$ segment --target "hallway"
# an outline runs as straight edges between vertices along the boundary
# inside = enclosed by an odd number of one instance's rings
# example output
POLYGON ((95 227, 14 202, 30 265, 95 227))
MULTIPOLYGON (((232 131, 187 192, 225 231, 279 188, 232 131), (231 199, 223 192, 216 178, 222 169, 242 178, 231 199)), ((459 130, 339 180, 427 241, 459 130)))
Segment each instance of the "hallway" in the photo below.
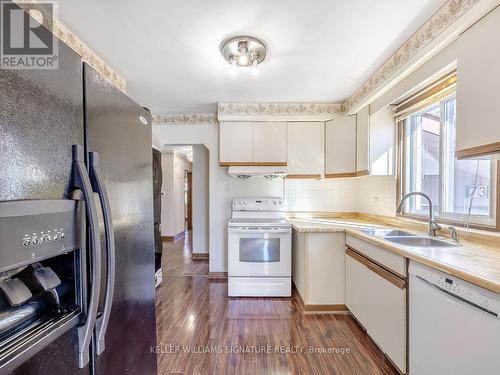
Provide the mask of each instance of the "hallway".
POLYGON ((341 375, 358 374, 397 374, 389 362, 353 318, 349 315, 317 314, 303 314, 301 302, 296 294, 291 298, 227 298, 227 283, 223 280, 212 280, 208 278, 208 260, 191 260, 191 234, 176 242, 164 242, 163 270, 163 282, 157 290, 156 302, 158 370, 159 375, 176 374, 230 375, 299 374, 337 374, 341 375))
POLYGON ((164 241, 163 244, 162 267, 164 282, 166 277, 171 276, 208 276, 208 260, 192 260, 192 231, 185 231, 185 238, 172 242, 168 241, 164 241))

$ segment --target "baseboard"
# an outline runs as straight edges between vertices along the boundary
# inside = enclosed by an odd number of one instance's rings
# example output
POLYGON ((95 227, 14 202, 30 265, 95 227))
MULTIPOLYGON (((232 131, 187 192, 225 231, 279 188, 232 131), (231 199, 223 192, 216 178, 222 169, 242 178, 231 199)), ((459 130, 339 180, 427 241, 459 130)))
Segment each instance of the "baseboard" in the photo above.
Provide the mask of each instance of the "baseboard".
POLYGON ((183 231, 173 236, 162 236, 162 241, 165 241, 174 242, 181 239, 185 237, 185 231, 183 231))
POLYGON ((227 272, 209 272, 208 277, 210 279, 227 279, 227 272))
POLYGON ((340 314, 349 313, 349 311, 345 305, 346 304, 305 304, 303 308, 304 308, 304 313, 310 314, 315 313, 336 313, 340 314))
POLYGON ((209 258, 209 253, 192 253, 192 257, 190 257, 194 260, 208 260, 209 258))
POLYGON ((305 304, 303 299, 300 293, 292 281, 292 287, 298 298, 299 302, 304 314, 326 313, 337 314, 341 314, 350 313, 347 307, 343 304, 305 304))

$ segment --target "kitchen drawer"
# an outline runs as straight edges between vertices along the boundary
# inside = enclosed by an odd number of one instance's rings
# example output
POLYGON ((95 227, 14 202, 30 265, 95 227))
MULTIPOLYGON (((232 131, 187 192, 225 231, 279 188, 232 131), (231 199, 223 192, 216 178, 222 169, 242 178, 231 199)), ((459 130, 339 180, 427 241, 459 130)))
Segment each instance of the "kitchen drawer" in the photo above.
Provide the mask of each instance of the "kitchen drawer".
POLYGON ((399 275, 402 277, 406 277, 406 258, 389 250, 383 248, 351 235, 347 234, 346 237, 346 244, 350 247, 374 261, 382 265, 386 268, 399 275))
POLYGON ((276 278, 272 277, 228 277, 228 295, 231 297, 253 297, 251 296, 260 297, 291 297, 291 277, 276 278))

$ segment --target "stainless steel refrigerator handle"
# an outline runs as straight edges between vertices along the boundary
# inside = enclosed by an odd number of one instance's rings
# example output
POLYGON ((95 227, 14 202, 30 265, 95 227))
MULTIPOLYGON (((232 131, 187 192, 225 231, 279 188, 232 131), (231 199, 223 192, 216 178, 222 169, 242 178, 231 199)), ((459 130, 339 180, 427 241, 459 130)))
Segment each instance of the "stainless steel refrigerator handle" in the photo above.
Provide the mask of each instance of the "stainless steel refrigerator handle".
POLYGON ((98 152, 90 152, 89 156, 90 162, 90 179, 94 190, 99 196, 103 211, 106 240, 107 264, 107 273, 106 288, 104 304, 102 315, 96 319, 96 350, 98 356, 105 350, 105 335, 106 333, 112 306, 115 278, 115 252, 114 231, 111 213, 111 209, 105 185, 101 176, 99 156, 98 152))
POLYGON ((79 346, 78 363, 80 368, 84 368, 88 364, 90 356, 89 351, 90 344, 92 337, 98 310, 98 301, 100 292, 101 272, 101 262, 100 237, 97 212, 91 184, 84 160, 85 156, 83 147, 79 145, 73 145, 74 185, 83 192, 85 203, 87 218, 89 224, 91 257, 90 268, 91 272, 90 295, 88 302, 86 321, 84 325, 78 328, 78 336, 79 346))

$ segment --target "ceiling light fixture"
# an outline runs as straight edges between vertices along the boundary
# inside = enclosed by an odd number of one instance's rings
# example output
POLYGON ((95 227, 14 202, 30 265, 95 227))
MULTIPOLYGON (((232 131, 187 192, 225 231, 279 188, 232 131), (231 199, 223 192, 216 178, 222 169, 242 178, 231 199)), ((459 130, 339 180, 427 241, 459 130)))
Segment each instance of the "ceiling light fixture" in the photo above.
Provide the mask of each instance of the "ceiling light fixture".
POLYGON ((223 57, 234 67, 251 67, 253 73, 257 73, 258 65, 265 60, 267 53, 267 47, 263 41, 253 37, 247 36, 236 36, 238 37, 233 37, 226 40, 221 43, 220 50, 223 57))

